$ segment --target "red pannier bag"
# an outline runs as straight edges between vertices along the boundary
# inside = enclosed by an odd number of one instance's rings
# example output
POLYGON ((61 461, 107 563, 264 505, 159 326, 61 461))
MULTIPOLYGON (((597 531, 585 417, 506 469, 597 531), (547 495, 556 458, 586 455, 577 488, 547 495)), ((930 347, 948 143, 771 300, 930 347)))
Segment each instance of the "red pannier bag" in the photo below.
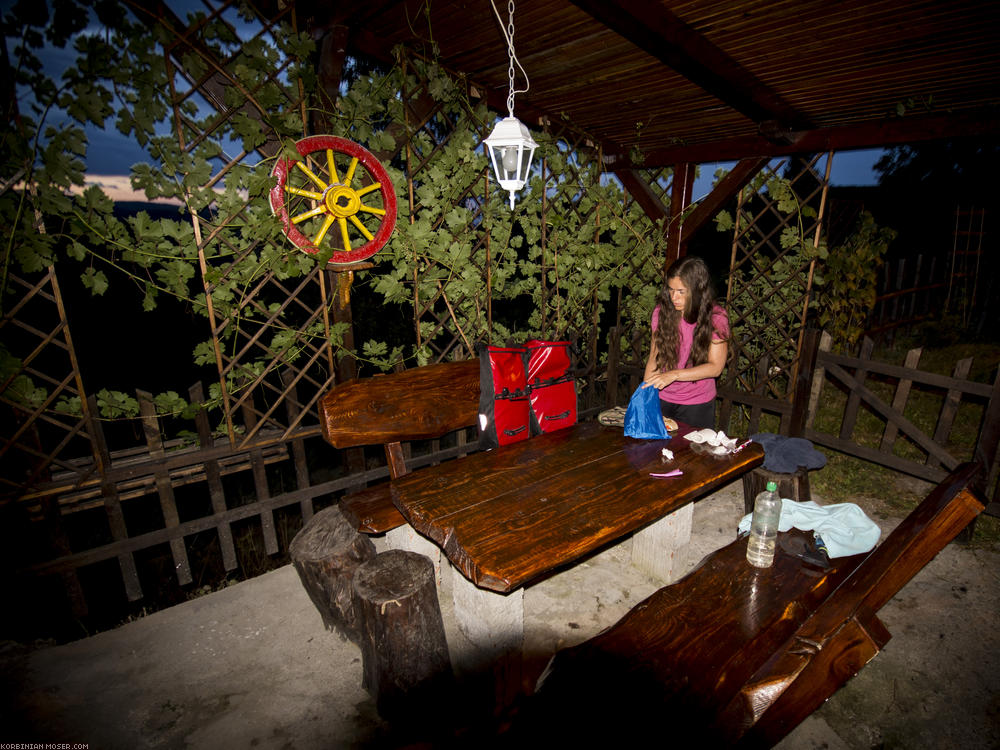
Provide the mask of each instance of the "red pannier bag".
POLYGON ((568 341, 553 341, 531 340, 525 344, 524 364, 528 387, 532 435, 551 432, 576 424, 577 419, 577 398, 574 379, 570 371, 571 364, 568 341))
POLYGON ((480 344, 478 350, 480 361, 480 394, 479 417, 480 446, 485 449, 500 447, 531 437, 528 393, 523 356, 526 350, 522 347, 503 347, 480 344))

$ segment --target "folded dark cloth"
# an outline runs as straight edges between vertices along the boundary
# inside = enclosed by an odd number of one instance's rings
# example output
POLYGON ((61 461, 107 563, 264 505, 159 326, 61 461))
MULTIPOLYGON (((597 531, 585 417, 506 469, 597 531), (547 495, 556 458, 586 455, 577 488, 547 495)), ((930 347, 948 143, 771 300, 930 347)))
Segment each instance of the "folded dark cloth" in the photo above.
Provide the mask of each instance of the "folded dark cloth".
POLYGON ((822 468, 826 463, 826 456, 814 448, 811 442, 805 439, 790 437, 769 433, 759 433, 751 436, 751 440, 762 445, 765 452, 763 468, 776 473, 794 473, 800 466, 809 469, 822 468))

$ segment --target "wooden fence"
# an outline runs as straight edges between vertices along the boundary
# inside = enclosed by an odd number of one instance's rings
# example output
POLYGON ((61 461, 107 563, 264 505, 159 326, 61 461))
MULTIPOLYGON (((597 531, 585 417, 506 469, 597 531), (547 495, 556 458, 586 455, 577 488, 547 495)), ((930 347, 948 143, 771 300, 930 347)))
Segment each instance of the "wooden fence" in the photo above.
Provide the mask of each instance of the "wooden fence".
MULTIPOLYGON (((938 482, 963 461, 978 460, 988 469, 980 479, 981 488, 995 500, 1000 496, 997 480, 1000 436, 1000 371, 991 384, 969 380, 973 359, 957 361, 951 376, 918 369, 921 349, 909 351, 902 366, 872 360, 874 342, 866 337, 856 357, 832 353, 828 336, 812 329, 805 334, 794 391, 787 400, 773 399, 759 393, 740 392, 724 386, 720 388, 720 425, 747 434, 765 430, 805 438, 819 445, 931 482, 938 482)), ((988 512, 996 514, 995 501, 988 512)))
MULTIPOLYGON (((145 596, 137 554, 159 547, 168 548, 178 585, 189 587, 196 582, 189 553, 192 538, 212 533, 226 572, 242 567, 233 537, 234 525, 250 521, 262 538, 266 554, 280 561, 295 530, 318 509, 336 502, 344 493, 387 478, 388 472, 378 451, 353 462, 323 441, 315 418, 310 414, 293 432, 259 429, 251 439, 234 447, 226 440, 215 440, 204 413, 198 418, 196 442, 163 441, 162 425, 147 394, 138 393, 145 446, 122 451, 108 451, 100 422, 92 427, 100 461, 80 460, 75 476, 59 476, 17 502, 34 538, 41 527, 50 544, 35 548, 36 558, 22 561, 21 575, 60 577, 77 617, 87 613, 89 599, 78 578, 79 571, 102 561, 117 560, 127 600, 138 601, 145 596), (71 528, 83 513, 105 527, 97 543, 80 543, 80 534, 71 528), (284 541, 275 531, 275 513, 285 509, 295 518, 284 541), (136 511, 144 503, 155 522, 134 523, 136 511), (199 493, 208 499, 192 504, 189 497, 199 493)), ((960 462, 975 457, 991 468, 983 487, 996 485, 998 440, 1000 436, 1000 377, 990 384, 968 380, 972 361, 960 361, 950 377, 918 370, 919 351, 910 353, 903 367, 872 360, 872 343, 868 339, 857 357, 833 354, 816 331, 806 334, 792 398, 784 400, 720 387, 722 425, 743 435, 765 430, 803 436, 820 445, 936 483, 960 462), (933 425, 918 425, 910 407, 917 398, 936 399, 940 404, 933 425), (856 435, 858 423, 873 419, 881 421, 876 442, 856 435), (822 423, 839 425, 835 433, 821 428, 816 416, 825 410, 822 423)), ((582 418, 590 417, 609 403, 624 403, 641 374, 613 357, 607 369, 585 371, 591 379, 606 383, 605 403, 593 404, 594 391, 580 402, 582 418)), ((463 430, 438 440, 407 446, 410 466, 430 465, 478 449, 475 431, 463 430)), ((200 386, 191 389, 192 400, 200 400, 200 386)))
POLYGON ((880 290, 866 324, 866 335, 877 342, 890 345, 894 342, 896 333, 912 329, 915 325, 940 315, 944 307, 944 298, 949 285, 945 260, 918 255, 911 258, 900 258, 884 264, 880 272, 880 290))

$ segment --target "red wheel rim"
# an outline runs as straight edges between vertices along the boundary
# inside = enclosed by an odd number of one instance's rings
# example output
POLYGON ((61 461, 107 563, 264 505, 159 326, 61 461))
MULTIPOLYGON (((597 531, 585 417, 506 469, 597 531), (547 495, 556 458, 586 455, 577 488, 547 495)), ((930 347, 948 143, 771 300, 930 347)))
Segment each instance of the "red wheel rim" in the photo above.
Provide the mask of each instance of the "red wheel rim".
POLYGON ((287 238, 303 252, 314 254, 324 249, 332 249, 331 264, 356 263, 370 258, 387 243, 395 226, 397 204, 394 188, 383 166, 368 150, 356 143, 337 136, 320 135, 304 138, 295 144, 301 159, 279 159, 270 173, 278 179, 270 194, 271 209, 281 220, 287 238), (361 175, 357 167, 363 167, 361 175))

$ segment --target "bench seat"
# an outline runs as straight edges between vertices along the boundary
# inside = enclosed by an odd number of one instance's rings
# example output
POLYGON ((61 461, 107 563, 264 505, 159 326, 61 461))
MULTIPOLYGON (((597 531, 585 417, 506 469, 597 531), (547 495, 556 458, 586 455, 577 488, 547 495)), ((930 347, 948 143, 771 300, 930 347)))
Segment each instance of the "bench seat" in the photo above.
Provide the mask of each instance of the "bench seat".
POLYGON ((393 503, 390 491, 390 484, 386 482, 343 497, 340 501, 340 510, 344 517, 357 531, 367 534, 378 535, 399 527, 405 524, 405 520, 393 503))
POLYGON ((715 552, 681 580, 654 593, 607 630, 584 643, 556 653, 508 738, 557 739, 564 744, 641 741, 653 727, 664 743, 695 741, 704 746, 771 746, 787 734, 880 651, 891 636, 875 614, 983 509, 983 505, 969 487, 980 467, 967 463, 943 481, 881 544, 869 553, 837 559, 823 567, 800 557, 811 542, 811 532, 790 531, 780 534, 773 567, 756 570, 745 561, 746 538, 741 538, 715 552))

